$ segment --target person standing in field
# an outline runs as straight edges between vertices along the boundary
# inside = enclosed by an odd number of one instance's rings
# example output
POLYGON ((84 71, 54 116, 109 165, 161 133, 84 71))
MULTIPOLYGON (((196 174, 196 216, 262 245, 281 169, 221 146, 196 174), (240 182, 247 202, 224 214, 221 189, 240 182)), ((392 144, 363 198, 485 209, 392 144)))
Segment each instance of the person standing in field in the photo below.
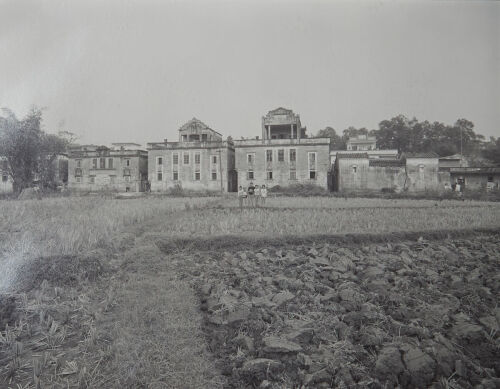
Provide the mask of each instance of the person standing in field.
POLYGON ((261 188, 260 190, 259 185, 255 185, 255 192, 254 190, 255 196, 255 206, 258 207, 259 207, 260 198, 261 194, 261 188))
POLYGON ((243 208, 243 204, 244 200, 247 196, 247 195, 243 187, 241 186, 239 186, 238 195, 239 205, 241 210, 243 208))
POLYGON ((260 197, 261 205, 263 205, 264 206, 266 201, 267 195, 267 189, 264 184, 263 186, 262 184, 260 191, 260 197))
POLYGON ((253 182, 250 182, 250 185, 249 185, 247 190, 249 203, 250 206, 254 206, 254 198, 255 192, 254 194, 255 188, 255 187, 253 184, 253 182))

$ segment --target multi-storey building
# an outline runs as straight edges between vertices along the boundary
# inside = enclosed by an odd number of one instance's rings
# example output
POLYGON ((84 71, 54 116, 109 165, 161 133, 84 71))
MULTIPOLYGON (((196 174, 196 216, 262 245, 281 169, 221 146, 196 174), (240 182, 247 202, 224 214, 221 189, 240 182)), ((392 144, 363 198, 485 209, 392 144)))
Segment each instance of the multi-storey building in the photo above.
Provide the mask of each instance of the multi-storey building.
POLYGON ((131 143, 114 143, 111 147, 91 145, 75 146, 69 148, 68 159, 68 188, 75 190, 90 191, 109 190, 137 192, 145 190, 148 176, 147 163, 147 152, 140 149, 140 145, 131 143))
POLYGON ((347 142, 347 151, 363 151, 376 150, 376 136, 361 135, 357 135, 359 136, 350 137, 347 142))
POLYGON ((148 143, 148 165, 151 187, 151 191, 163 191, 178 186, 186 189, 219 191, 223 192, 234 191, 236 186, 236 180, 234 168, 235 161, 233 141, 223 141, 221 134, 194 117, 179 129, 179 140, 175 142, 170 142, 148 143))
POLYGON ((238 185, 246 187, 252 182, 259 185, 264 184, 268 187, 279 186, 287 186, 298 183, 308 183, 328 188, 328 173, 330 169, 330 159, 329 154, 330 138, 307 138, 306 128, 301 126, 300 117, 291 110, 280 108, 268 112, 262 119, 262 138, 235 140, 234 144, 236 157, 236 169, 238 176, 238 185))

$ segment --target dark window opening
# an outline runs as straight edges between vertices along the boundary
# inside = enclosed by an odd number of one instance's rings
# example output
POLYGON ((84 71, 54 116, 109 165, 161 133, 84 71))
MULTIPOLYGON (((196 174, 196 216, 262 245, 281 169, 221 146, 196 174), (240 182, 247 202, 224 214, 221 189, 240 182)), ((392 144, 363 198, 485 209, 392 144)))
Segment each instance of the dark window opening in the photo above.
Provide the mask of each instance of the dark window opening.
POLYGON ((316 179, 316 171, 310 171, 309 174, 310 177, 308 178, 312 179, 316 179))

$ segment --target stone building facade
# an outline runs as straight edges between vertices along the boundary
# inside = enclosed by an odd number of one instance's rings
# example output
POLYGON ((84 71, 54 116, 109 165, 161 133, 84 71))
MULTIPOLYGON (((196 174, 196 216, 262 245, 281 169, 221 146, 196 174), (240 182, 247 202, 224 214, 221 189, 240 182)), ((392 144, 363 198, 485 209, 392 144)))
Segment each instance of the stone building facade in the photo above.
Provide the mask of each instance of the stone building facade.
POLYGON ((458 183, 462 185, 464 189, 485 191, 484 190, 490 191, 493 190, 500 190, 500 167, 458 167, 454 168, 452 167, 449 172, 451 183, 458 183))
POLYGON ((371 159, 366 153, 339 154, 336 159, 334 169, 334 191, 380 191, 385 189, 398 191, 407 190, 413 192, 432 190, 439 190, 443 188, 438 175, 438 157, 435 153, 403 154, 399 159, 371 159))
POLYGON ((146 151, 139 149, 140 145, 127 143, 117 143, 112 147, 89 145, 70 147, 68 155, 68 188, 78 191, 96 191, 107 190, 123 192, 139 192, 145 190, 148 177, 148 170, 147 168, 148 160, 146 151))
POLYGON ((301 126, 300 117, 292 111, 283 108, 279 108, 270 112, 262 118, 262 138, 235 140, 234 145, 236 157, 235 165, 238 177, 238 186, 248 187, 251 182, 258 185, 266 184, 266 187, 283 186, 300 183, 305 183, 317 185, 326 189, 328 185, 328 173, 330 169, 330 138, 307 138, 306 128, 301 126))
POLYGON ((168 142, 148 143, 148 167, 151 186, 151 191, 164 191, 177 186, 185 189, 219 191, 224 192, 236 190, 236 180, 234 168, 235 162, 234 144, 230 141, 223 141, 222 135, 194 117, 179 129, 179 142, 168 142))

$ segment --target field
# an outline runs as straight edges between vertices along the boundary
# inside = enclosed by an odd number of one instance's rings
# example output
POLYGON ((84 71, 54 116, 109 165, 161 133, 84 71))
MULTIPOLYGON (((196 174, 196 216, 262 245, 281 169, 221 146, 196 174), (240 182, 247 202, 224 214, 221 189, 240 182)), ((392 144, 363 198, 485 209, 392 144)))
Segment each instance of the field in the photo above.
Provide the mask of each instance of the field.
POLYGON ((107 199, 99 196, 0 202, 0 387, 18 388, 73 387, 232 388, 425 387, 446 388, 499 387, 500 368, 499 309, 500 293, 500 204, 487 202, 324 198, 269 198, 265 208, 239 210, 234 198, 175 198, 107 199))

